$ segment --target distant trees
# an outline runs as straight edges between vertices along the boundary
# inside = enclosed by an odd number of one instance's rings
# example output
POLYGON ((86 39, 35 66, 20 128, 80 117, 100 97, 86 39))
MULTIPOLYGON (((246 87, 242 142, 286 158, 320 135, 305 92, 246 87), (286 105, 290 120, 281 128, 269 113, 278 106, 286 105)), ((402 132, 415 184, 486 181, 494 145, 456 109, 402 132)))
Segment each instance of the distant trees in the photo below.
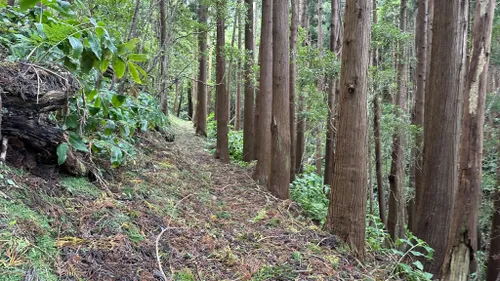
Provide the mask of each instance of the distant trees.
POLYGON ((336 142, 335 163, 334 167, 333 184, 331 188, 329 209, 325 225, 325 229, 337 235, 347 243, 356 253, 360 258, 364 258, 366 202, 367 174, 367 135, 368 131, 367 108, 367 81, 369 57, 370 30, 371 26, 370 15, 371 10, 368 1, 354 0, 347 0, 345 11, 344 37, 342 49, 342 58, 340 78, 339 115, 337 132, 339 136, 336 142))

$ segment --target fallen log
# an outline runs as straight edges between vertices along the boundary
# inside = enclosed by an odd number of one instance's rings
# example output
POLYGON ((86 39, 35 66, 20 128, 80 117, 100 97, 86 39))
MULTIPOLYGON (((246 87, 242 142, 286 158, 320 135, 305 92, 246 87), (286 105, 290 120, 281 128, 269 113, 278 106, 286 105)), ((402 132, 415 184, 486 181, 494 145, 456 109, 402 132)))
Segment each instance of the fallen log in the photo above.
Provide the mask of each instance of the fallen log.
MULTIPOLYGON (((49 120, 49 113, 55 111, 66 111, 68 107, 68 99, 75 95, 78 90, 77 80, 67 71, 57 66, 45 66, 23 63, 0 63, 0 91, 3 115, 1 121, 1 138, 8 138, 7 161, 17 166, 21 165, 28 169, 34 169, 37 165, 50 166, 57 166, 57 147, 64 142, 68 142, 68 137, 65 131, 49 120)), ((88 170, 76 154, 70 149, 67 155, 67 159, 61 167, 63 171, 72 175, 83 176, 87 174, 88 170)))

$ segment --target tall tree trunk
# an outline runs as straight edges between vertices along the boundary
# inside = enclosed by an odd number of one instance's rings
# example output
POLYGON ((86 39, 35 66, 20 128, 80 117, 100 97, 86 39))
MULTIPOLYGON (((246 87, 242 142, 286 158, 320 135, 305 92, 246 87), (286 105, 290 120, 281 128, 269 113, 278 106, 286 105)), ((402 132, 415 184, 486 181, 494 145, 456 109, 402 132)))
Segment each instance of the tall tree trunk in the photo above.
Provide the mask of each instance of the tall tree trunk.
MULTIPOLYGON (((316 149, 315 154, 315 158, 316 174, 321 177, 322 173, 322 147, 321 136, 322 126, 318 125, 315 134, 315 143, 316 149)), ((322 23, 323 9, 323 0, 318 0, 317 5, 317 10, 318 24, 317 28, 318 36, 317 46, 319 53, 319 57, 322 58, 323 56, 323 27, 322 23)), ((321 74, 317 81, 317 88, 318 92, 323 92, 324 88, 324 78, 321 74)))
MULTIPOLYGON (((233 67, 237 65, 231 60, 229 63, 229 67, 227 73, 227 89, 226 89, 228 96, 228 120, 231 120, 231 87, 232 71, 233 67)), ((231 42, 231 49, 235 48, 234 47, 236 38, 237 28, 239 21, 239 15, 238 10, 235 10, 235 13, 233 27, 231 42)))
MULTIPOLYGON (((427 22, 428 0, 418 0, 415 39, 415 46, 417 59, 415 83, 416 87, 415 96, 415 103, 412 118, 412 124, 420 128, 423 128, 424 120, 424 109, 425 91, 427 72, 427 46, 427 22)), ((416 137, 415 147, 412 152, 413 158, 414 158, 411 171, 413 172, 410 177, 410 185, 415 190, 415 194, 419 194, 422 192, 417 190, 422 188, 422 174, 423 160, 422 156, 423 148, 423 133, 419 133, 416 137)), ((415 217, 416 207, 416 198, 413 198, 410 202, 408 227, 412 232, 416 232, 416 224, 417 218, 415 217)))
POLYGON ((490 240, 490 247, 487 264, 486 281, 497 281, 500 275, 500 209, 500 145, 500 141, 497 147, 497 161, 496 184, 497 188, 495 190, 493 198, 494 205, 491 229, 490 240))
POLYGON ((206 130, 207 122, 207 86, 206 88, 207 80, 207 33, 206 29, 208 8, 200 3, 199 6, 198 17, 199 15, 199 21, 202 26, 199 27, 199 38, 198 42, 199 46, 199 75, 197 88, 198 88, 196 108, 196 135, 207 136, 206 130))
POLYGON ((182 108, 183 96, 183 89, 181 88, 179 100, 178 107, 176 108, 177 112, 176 115, 179 119, 180 116, 181 108, 182 108))
MULTIPOLYGON (((238 56, 237 66, 236 81, 237 85, 236 86, 236 92, 235 111, 235 115, 234 130, 239 131, 241 127, 241 89, 242 79, 241 75, 242 71, 241 62, 242 60, 240 56, 238 56)), ((239 19, 238 34, 238 50, 241 51, 242 45, 242 28, 241 19, 239 19)))
MULTIPOLYGON (((405 153, 404 132, 403 128, 399 128, 393 139, 393 146, 391 168, 391 173, 389 177, 390 189, 389 200, 388 231, 393 241, 404 236, 405 232, 405 166, 405 153)), ((394 103, 396 107, 396 116, 402 119, 407 110, 406 105, 407 92, 406 89, 406 64, 405 47, 403 42, 398 43, 397 62, 397 81, 398 91, 394 103)), ((407 0, 402 0, 400 7, 400 28, 401 32, 406 32, 406 18, 407 0)))
MULTIPOLYGON (((295 167, 296 173, 300 174, 303 170, 303 161, 305 149, 305 133, 306 129, 305 108, 305 100, 303 92, 299 92, 299 99, 297 113, 297 127, 296 150, 295 156, 296 158, 295 167)), ((307 0, 303 0, 302 5, 301 27, 307 32, 309 28, 308 24, 307 9, 307 0)), ((307 45, 307 37, 303 43, 303 44, 303 45, 307 45)))
POLYGON ((273 72, 272 114, 271 131, 272 135, 271 148, 271 172, 269 182, 269 188, 272 194, 281 199, 289 199, 290 169, 290 145, 289 94, 289 58, 290 54, 289 43, 289 1, 280 0, 273 3, 273 72))
POLYGON ((168 116, 168 101, 167 78, 167 60, 166 51, 167 53, 166 46, 166 13, 165 0, 159 0, 159 7, 160 11, 159 16, 160 16, 159 20, 160 26, 160 51, 162 55, 160 57, 161 62, 160 65, 161 70, 160 73, 160 86, 159 90, 162 112, 168 116))
POLYGON ((366 203, 367 189, 367 135, 368 131, 367 108, 367 86, 368 82, 367 75, 369 63, 369 51, 371 20, 368 1, 356 0, 347 0, 345 11, 344 37, 342 51, 340 83, 338 134, 343 137, 337 139, 336 147, 333 185, 330 194, 330 201, 327 219, 325 225, 325 229, 337 235, 347 243, 360 259, 364 259, 366 203))
POLYGON ((461 142, 460 170, 458 190, 456 194, 452 234, 453 246, 448 262, 449 266, 442 280, 467 280, 469 273, 475 271, 477 266, 476 254, 477 250, 477 228, 482 179, 482 166, 483 134, 487 77, 495 4, 495 0, 477 1, 474 14, 474 20, 472 38, 472 48, 464 92, 464 99, 461 142), (468 265, 473 266, 470 271, 468 265))
MULTIPOLYGON (((211 42, 208 46, 208 65, 207 80, 207 84, 205 85, 206 89, 207 96, 206 103, 206 110, 207 118, 210 114, 212 101, 212 86, 207 85, 211 83, 212 83, 212 73, 213 55, 211 33, 207 31, 207 42, 211 42)), ((214 107, 214 119, 217 120, 217 113, 215 110, 215 105, 214 107)))
MULTIPOLYGON (((374 95, 373 101, 374 119, 374 132, 375 154, 375 165, 376 173, 377 189, 377 193, 379 208, 379 215, 382 222, 387 229, 385 196, 383 179, 382 164, 381 138, 380 127, 381 111, 379 103, 379 98, 378 91, 376 88, 374 95)), ((372 66, 376 68, 378 64, 378 51, 376 48, 372 50, 372 66)), ((377 7, 377 1, 373 1, 372 14, 373 12, 373 23, 377 24, 378 20, 377 7)))
POLYGON ((425 101, 424 132, 424 150, 423 189, 421 199, 417 206, 417 215, 418 219, 416 235, 428 243, 435 251, 432 261, 424 261, 425 270, 433 274, 435 278, 440 279, 445 265, 446 257, 450 249, 450 233, 451 229, 454 203, 454 196, 458 182, 458 164, 461 111, 460 107, 462 96, 460 83, 462 60, 456 58, 462 58, 464 41, 461 25, 462 10, 460 1, 435 1, 434 6, 434 15, 432 49, 430 64, 429 84, 426 88, 425 101))
MULTIPOLYGON (((333 180, 334 153, 335 135, 335 113, 336 95, 338 83, 338 77, 330 77, 330 86, 328 94, 328 109, 327 132, 325 147, 325 165, 324 184, 332 186, 333 180)), ((339 53, 341 45, 341 17, 340 0, 332 0, 331 11, 332 16, 330 30, 330 51, 335 54, 340 55, 339 53)))
POLYGON ((225 26, 224 15, 226 7, 226 0, 219 0, 217 3, 217 28, 216 61, 216 92, 217 124, 217 134, 216 153, 216 157, 225 163, 229 163, 228 138, 228 119, 229 119, 227 107, 228 101, 228 97, 226 93, 226 61, 224 56, 225 40, 225 26))
POLYGON ((175 112, 178 106, 179 94, 179 85, 180 81, 176 81, 178 82, 175 82, 175 96, 174 101, 173 112, 175 115, 175 112))
POLYGON ((291 53, 290 68, 290 83, 289 87, 290 95, 290 100, 289 105, 290 109, 290 140, 291 144, 290 149, 290 180, 292 183, 295 179, 296 173, 295 161, 296 163, 296 113, 295 109, 297 70, 297 42, 299 19, 299 0, 291 0, 291 13, 290 46, 291 53))
POLYGON ((271 165, 271 125, 272 103, 273 97, 272 93, 273 81, 272 77, 273 71, 273 51, 272 47, 273 33, 272 27, 273 21, 273 0, 262 0, 262 7, 261 39, 260 52, 261 61, 260 72, 260 102, 257 109, 260 116, 260 122, 256 126, 256 132, 259 137, 255 140, 261 144, 257 156, 258 160, 253 178, 262 184, 267 184, 271 165))
MULTIPOLYGON (((130 30, 127 39, 128 37, 128 41, 136 36, 137 25, 139 17, 140 6, 141 0, 136 0, 135 8, 134 9, 134 13, 132 21, 130 30)), ((9 4, 11 1, 14 2, 14 0, 9 0, 9 4)))
POLYGON ((244 108, 244 121, 243 144, 243 160, 247 162, 253 161, 255 157, 255 149, 254 106, 254 88, 252 82, 254 59, 253 15, 253 0, 245 0, 247 7, 247 15, 245 23, 245 48, 246 52, 244 80, 245 81, 244 108))

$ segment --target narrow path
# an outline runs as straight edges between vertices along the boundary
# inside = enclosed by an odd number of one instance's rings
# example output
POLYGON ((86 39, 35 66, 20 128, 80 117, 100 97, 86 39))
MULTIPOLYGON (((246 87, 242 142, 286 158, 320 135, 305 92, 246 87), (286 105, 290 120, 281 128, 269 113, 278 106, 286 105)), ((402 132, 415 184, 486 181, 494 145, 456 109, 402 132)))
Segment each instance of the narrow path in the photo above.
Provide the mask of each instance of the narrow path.
POLYGON ((173 120, 176 140, 173 146, 179 154, 180 158, 188 160, 197 177, 204 179, 204 187, 198 187, 196 210, 189 213, 194 219, 189 238, 181 235, 170 238, 172 247, 183 253, 190 252, 191 262, 183 262, 175 258, 170 262, 177 268, 188 266, 200 280, 348 280, 357 276, 361 279, 362 275, 355 273, 350 265, 353 261, 340 255, 335 249, 338 245, 336 238, 322 232, 309 221, 296 218, 299 214, 298 207, 289 201, 280 201, 271 196, 264 188, 255 184, 251 177, 251 171, 232 164, 223 164, 205 150, 205 140, 194 135, 191 123, 178 120, 173 120), (339 275, 340 268, 344 276, 339 275))

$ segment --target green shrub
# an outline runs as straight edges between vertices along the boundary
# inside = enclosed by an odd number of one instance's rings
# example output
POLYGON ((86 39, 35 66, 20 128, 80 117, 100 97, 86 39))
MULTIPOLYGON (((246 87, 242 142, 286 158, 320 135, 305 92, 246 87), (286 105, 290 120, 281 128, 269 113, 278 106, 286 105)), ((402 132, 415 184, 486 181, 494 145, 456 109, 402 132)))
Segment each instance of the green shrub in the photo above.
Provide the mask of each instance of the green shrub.
POLYGON ((308 173, 305 173, 298 176, 290 186, 290 192, 292 200, 298 203, 312 220, 319 222, 324 223, 327 214, 329 201, 326 195, 328 191, 328 186, 323 185, 323 178, 312 172, 308 171, 308 173))

